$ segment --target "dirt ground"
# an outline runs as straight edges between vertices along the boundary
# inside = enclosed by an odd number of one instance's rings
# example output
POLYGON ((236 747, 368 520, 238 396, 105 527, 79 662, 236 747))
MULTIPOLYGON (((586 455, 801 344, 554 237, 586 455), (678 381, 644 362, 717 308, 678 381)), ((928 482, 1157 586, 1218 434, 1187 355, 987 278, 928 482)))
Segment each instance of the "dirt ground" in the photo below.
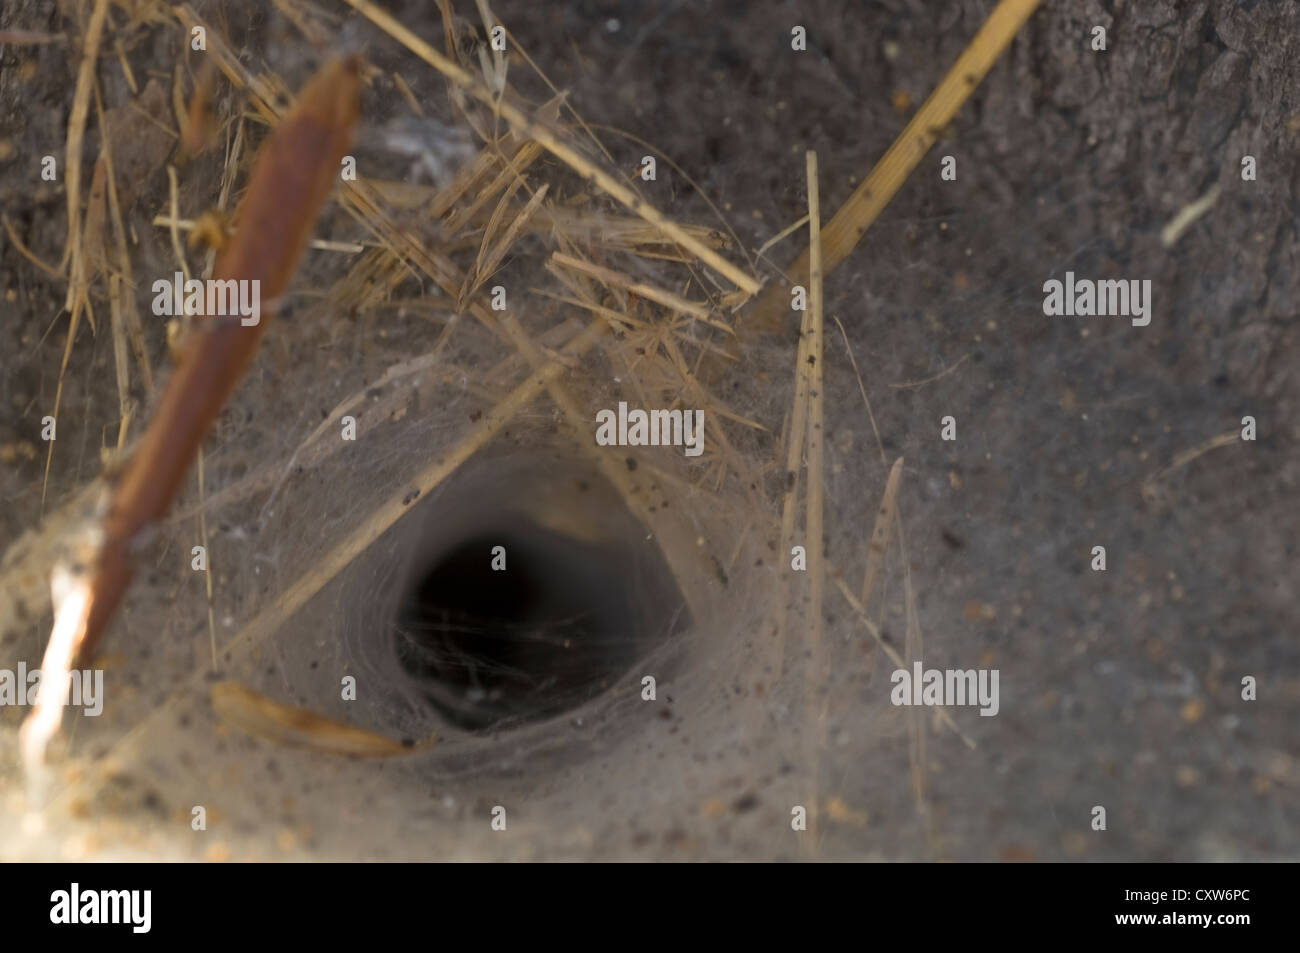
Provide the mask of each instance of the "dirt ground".
MULTIPOLYGON (((635 704, 610 703, 585 725, 581 717, 507 731, 445 760, 362 769, 309 761, 309 755, 256 755, 215 729, 201 697, 143 757, 116 749, 154 711, 178 673, 207 665, 208 623, 201 581, 167 572, 163 555, 189 552, 194 519, 167 532, 109 651, 126 713, 84 720, 60 757, 79 772, 113 754, 117 781, 51 815, 51 834, 8 849, 11 856, 791 859, 809 855, 790 830, 791 804, 819 803, 818 857, 874 860, 1294 860, 1300 858, 1300 4, 1241 0, 1050 0, 1029 21, 852 254, 825 279, 826 554, 856 590, 890 463, 903 456, 904 559, 893 544, 882 592, 871 608, 885 638, 931 666, 998 669, 1001 709, 994 718, 953 709, 960 731, 889 704, 893 666, 830 587, 825 625, 835 670, 807 691, 779 665, 741 677, 736 666, 769 632, 774 558, 700 537, 730 567, 673 663, 676 710, 645 722, 635 704), (1045 316, 1043 284, 1066 274, 1151 281, 1152 318, 1045 316), (456 838, 503 798, 521 804, 519 835, 456 838), (213 794, 167 753, 211 744, 225 790, 213 794), (190 837, 190 804, 219 800, 234 829, 203 842, 190 837), (1217 200, 1169 248, 1160 231, 1180 210, 1218 188, 1217 200), (808 739, 801 732, 814 695, 825 704, 824 736, 808 771, 808 739), (1251 416, 1258 436, 1183 457, 1251 416), (940 179, 940 157, 956 157, 957 180, 940 179), (347 802, 349 784, 367 784, 365 801, 347 802), (1105 572, 1091 569, 1094 546, 1106 548, 1105 572), (1257 178, 1243 182, 1242 157, 1256 159, 1257 178), (955 418, 956 440, 941 439, 942 419, 955 418), (1107 49, 1091 48, 1094 27, 1105 27, 1107 49), (1257 680, 1257 699, 1244 700, 1242 680, 1257 680)), ((751 254, 806 213, 804 151, 819 157, 821 204, 827 219, 875 164, 994 8, 991 0, 492 3, 491 7, 631 177, 645 153, 669 157, 646 193, 674 221, 718 225, 705 195, 751 254), (794 26, 806 29, 804 52, 791 49, 794 26)), ((67 326, 66 286, 0 236, 0 550, 55 510, 100 471, 100 448, 116 445, 119 399, 107 307, 97 286, 93 332, 84 319, 69 358, 44 504, 42 419, 53 408, 67 326)), ((277 324, 208 447, 210 495, 315 429, 344 394, 375 381, 393 361, 429 351, 439 328, 412 311, 330 312, 314 295, 341 267, 324 252, 308 252, 284 326, 277 324)), ((166 324, 150 312, 147 281, 172 273, 170 235, 151 221, 170 207, 166 163, 174 161, 173 66, 189 54, 176 17, 146 2, 110 6, 111 38, 100 53, 99 84, 111 127, 124 129, 113 154, 149 356, 166 373, 166 324)), ((0 209, 12 234, 38 259, 58 269, 66 236, 65 143, 88 4, 13 1, 0 13, 0 29, 64 34, 69 39, 0 46, 0 209), (58 157, 58 181, 41 181, 40 157, 58 157)), ((388 76, 399 71, 430 115, 454 122, 445 82, 344 4, 194 3, 254 71, 271 69, 295 90, 336 43, 358 47, 386 75, 364 94, 358 152, 363 168, 428 182, 409 160, 380 143, 407 107, 388 76), (284 12, 319 9, 334 29, 317 48, 284 12)), ((736 362, 711 378, 732 407, 768 429, 736 428, 736 450, 761 473, 754 499, 739 484, 721 490, 759 528, 779 518, 798 316, 773 334, 747 328, 739 312, 736 362)), ((217 587, 217 611, 242 623, 296 577, 294 562, 385 487, 408 480, 416 436, 278 502, 296 522, 282 549, 252 532, 262 558, 217 587)), ((369 582, 399 572, 385 565, 343 578, 295 622, 304 634, 352 618, 369 582)), ((289 639, 248 664, 310 701, 315 661, 289 639)), ((191 217, 214 202, 222 157, 209 154, 179 168, 181 214, 191 217)), ((38 663, 49 616, 1 638, 0 667, 38 663)), ((442 49, 442 25, 435 4, 387 2, 398 19, 442 49)), ((212 514, 214 560, 232 559, 246 513, 212 514)), ((538 238, 511 262, 524 284, 539 285, 550 248, 538 238)), ((0 795, 15 826, 23 779, 11 754, 0 755, 0 795)), ((589 362, 573 373, 582 397, 604 398, 610 364, 589 362)), ((759 259, 764 281, 807 243, 802 227, 759 259)), ((362 235, 340 210, 328 210, 317 231, 340 242, 362 235)), ((571 197, 581 183, 547 158, 536 171, 571 197)), ((515 60, 510 74, 536 103, 552 95, 515 60)), ((88 181, 100 143, 93 103, 81 174, 88 181)), ((494 353, 470 338, 457 355, 467 366, 488 366, 494 353)), ((245 108, 244 95, 222 82, 216 106, 221 117, 245 108)), ((11 744, 21 713, 0 710, 0 741, 11 744)), ((136 374, 130 397, 146 407, 150 396, 136 374)), ((534 334, 560 319, 531 314, 534 334)))

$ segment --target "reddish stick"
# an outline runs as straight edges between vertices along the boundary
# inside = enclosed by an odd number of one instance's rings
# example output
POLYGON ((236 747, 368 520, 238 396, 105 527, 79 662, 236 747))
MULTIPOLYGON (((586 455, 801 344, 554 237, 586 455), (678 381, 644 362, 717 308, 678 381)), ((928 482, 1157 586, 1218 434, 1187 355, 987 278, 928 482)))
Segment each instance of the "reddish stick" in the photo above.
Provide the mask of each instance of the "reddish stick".
MULTIPOLYGON (((261 149, 238 213, 235 234, 214 267, 214 279, 259 279, 262 299, 272 311, 277 298, 285 291, 339 170, 359 110, 360 60, 355 57, 330 63, 304 89, 295 106, 261 149)), ((130 542, 166 513, 219 410, 251 360, 267 322, 245 326, 234 316, 202 318, 149 426, 115 492, 104 524, 105 541, 92 586, 92 605, 81 654, 89 652, 114 611, 131 577, 130 542)))
MULTIPOLYGON (((256 324, 245 326, 237 315, 201 317, 166 388, 160 404, 113 492, 103 526, 102 542, 92 568, 87 597, 75 600, 74 619, 60 620, 57 596, 55 630, 64 633, 47 647, 41 693, 24 729, 23 746, 29 763, 40 759, 61 718, 63 686, 75 656, 87 658, 112 617, 133 575, 133 549, 144 532, 167 511, 220 409, 251 360, 270 315, 263 312, 256 324)), ((265 312, 270 312, 287 287, 325 201, 338 176, 359 110, 362 62, 355 56, 329 63, 306 85, 292 111, 270 136, 258 155, 237 215, 235 234, 215 264, 214 280, 257 280, 265 312)))

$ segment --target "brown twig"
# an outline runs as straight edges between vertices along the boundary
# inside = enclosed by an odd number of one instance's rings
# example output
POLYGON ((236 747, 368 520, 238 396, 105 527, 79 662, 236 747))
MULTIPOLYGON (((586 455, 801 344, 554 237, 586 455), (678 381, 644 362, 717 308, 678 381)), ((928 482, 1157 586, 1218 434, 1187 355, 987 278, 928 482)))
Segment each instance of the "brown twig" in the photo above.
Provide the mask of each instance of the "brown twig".
MULTIPOLYGON (((64 701, 61 688, 76 656, 88 654, 105 629, 132 578, 133 549, 145 533, 168 509, 217 413, 252 358, 270 315, 265 313, 250 327, 231 315, 205 317, 167 385, 161 403, 113 493, 100 533, 97 556, 88 570, 73 566, 55 597, 55 628, 43 661, 44 681, 36 703, 20 734, 24 760, 33 775, 43 763, 45 747, 58 729, 64 701)), ((257 281, 268 312, 286 289, 348 147, 359 109, 361 63, 356 56, 329 64, 306 86, 292 112, 267 140, 254 166, 239 214, 236 234, 217 263, 213 278, 257 281)))

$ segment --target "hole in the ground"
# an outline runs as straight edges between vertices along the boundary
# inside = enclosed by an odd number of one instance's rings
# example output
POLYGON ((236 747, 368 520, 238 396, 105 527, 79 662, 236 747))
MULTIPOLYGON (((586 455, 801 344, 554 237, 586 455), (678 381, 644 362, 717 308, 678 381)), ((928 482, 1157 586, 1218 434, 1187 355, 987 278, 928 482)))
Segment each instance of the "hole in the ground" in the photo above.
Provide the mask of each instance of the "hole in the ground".
POLYGON ((490 502, 476 503, 495 517, 484 527, 463 528, 407 584, 392 628, 397 659, 420 693, 441 716, 466 731, 480 731, 555 716, 590 701, 629 672, 634 663, 687 623, 683 600, 661 551, 630 523, 620 539, 585 539, 544 527, 520 512, 504 517, 490 502))

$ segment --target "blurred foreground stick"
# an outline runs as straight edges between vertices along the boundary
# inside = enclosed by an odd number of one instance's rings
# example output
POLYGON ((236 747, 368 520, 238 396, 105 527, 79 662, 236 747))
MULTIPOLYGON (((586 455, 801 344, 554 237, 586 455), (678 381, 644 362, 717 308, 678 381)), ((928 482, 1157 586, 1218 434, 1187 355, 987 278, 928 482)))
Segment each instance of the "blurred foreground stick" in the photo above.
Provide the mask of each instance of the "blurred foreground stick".
MULTIPOLYGON (((56 566, 53 581, 54 624, 42 663, 42 679, 36 703, 20 732, 21 752, 30 781, 40 773, 47 744, 58 729, 75 659, 88 657, 120 602, 133 574, 133 553, 152 524, 167 512, 212 422, 254 355, 269 314, 259 315, 256 323, 243 324, 231 294, 227 314, 200 318, 148 428, 114 488, 103 523, 93 535, 93 553, 84 563, 56 566)), ((215 264, 213 279, 259 281, 259 299, 270 313, 287 287, 347 151, 359 109, 362 61, 355 56, 330 62, 308 83, 288 117, 277 127, 259 152, 236 218, 236 233, 215 264)))

